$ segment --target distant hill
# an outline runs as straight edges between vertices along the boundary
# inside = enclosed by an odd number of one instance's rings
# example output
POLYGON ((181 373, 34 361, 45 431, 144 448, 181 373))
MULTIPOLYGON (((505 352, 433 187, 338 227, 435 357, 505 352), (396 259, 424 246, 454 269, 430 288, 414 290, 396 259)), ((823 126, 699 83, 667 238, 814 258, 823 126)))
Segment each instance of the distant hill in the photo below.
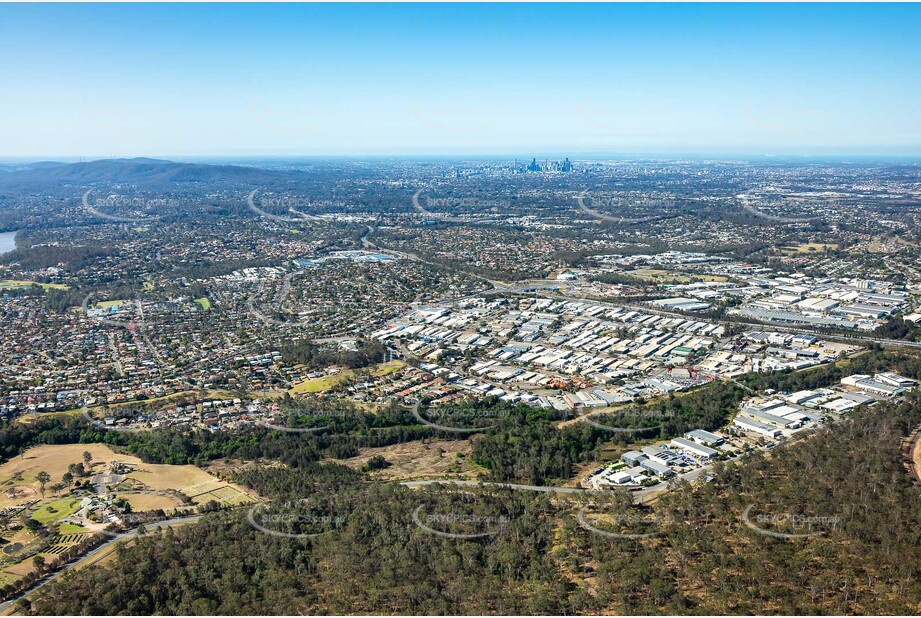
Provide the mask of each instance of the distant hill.
POLYGON ((41 161, 39 162, 21 164, 0 164, 0 171, 5 172, 14 172, 65 166, 67 164, 63 162, 47 161, 41 161))
POLYGON ((11 183, 32 183, 65 182, 88 183, 107 182, 152 185, 167 183, 256 182, 263 182, 285 177, 279 172, 244 166, 196 164, 146 158, 112 159, 66 164, 48 162, 19 166, 0 177, 0 182, 11 183))

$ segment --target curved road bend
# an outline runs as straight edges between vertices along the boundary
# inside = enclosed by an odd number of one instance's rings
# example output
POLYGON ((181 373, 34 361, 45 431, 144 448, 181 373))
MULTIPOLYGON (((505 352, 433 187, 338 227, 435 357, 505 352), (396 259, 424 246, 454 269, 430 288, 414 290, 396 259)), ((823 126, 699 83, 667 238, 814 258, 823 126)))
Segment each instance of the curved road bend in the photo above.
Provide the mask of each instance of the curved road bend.
POLYGON ((456 485, 477 487, 481 486, 505 488, 515 490, 521 490, 551 493, 571 494, 592 493, 595 491, 581 488, 561 487, 528 485, 507 483, 458 480, 444 480, 409 481, 401 482, 400 484, 411 488, 416 487, 427 486, 439 484, 452 484, 456 485))
MULTIPOLYGON (((411 488, 439 484, 451 484, 471 487, 488 486, 504 488, 515 490, 562 494, 581 494, 585 495, 606 493, 610 490, 596 490, 580 488, 544 486, 504 483, 455 480, 407 481, 400 484, 411 488)), ((661 483, 655 486, 628 492, 634 504, 642 504, 652 499, 661 493, 668 490, 667 484, 661 483)), ((704 472, 706 468, 700 468, 684 475, 689 482, 693 481, 704 472)))

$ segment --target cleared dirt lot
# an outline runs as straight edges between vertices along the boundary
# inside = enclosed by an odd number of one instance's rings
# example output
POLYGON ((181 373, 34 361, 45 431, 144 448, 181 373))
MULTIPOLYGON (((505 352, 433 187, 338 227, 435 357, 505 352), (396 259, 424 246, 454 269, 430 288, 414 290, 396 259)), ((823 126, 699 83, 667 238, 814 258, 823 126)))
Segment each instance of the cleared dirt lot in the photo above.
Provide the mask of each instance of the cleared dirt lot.
POLYGON ((176 500, 167 496, 153 494, 123 493, 118 493, 117 498, 125 498, 131 505, 133 512, 140 512, 161 509, 168 513, 174 509, 178 504, 176 500))
POLYGON ((418 441, 374 448, 362 448, 358 456, 344 460, 329 460, 355 468, 361 468, 375 455, 383 456, 391 465, 385 469, 373 471, 371 476, 383 480, 425 480, 439 478, 452 478, 473 480, 483 469, 470 462, 470 440, 432 440, 425 443, 418 441))

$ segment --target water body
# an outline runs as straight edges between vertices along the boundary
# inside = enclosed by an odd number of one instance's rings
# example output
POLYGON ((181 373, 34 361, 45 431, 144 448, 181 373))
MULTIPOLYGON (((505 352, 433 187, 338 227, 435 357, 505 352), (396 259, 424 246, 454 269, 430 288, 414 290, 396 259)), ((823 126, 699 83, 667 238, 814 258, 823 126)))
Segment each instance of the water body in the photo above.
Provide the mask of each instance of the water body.
POLYGON ((0 255, 13 251, 16 248, 15 243, 15 236, 17 232, 13 231, 14 232, 4 232, 0 233, 0 255))

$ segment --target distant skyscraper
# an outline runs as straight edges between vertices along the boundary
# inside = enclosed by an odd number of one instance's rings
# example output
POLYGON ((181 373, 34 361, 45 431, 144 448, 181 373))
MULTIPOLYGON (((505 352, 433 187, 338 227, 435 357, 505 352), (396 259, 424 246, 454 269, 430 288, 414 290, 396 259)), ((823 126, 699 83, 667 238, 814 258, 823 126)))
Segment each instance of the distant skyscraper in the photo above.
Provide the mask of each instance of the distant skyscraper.
POLYGON ((567 157, 562 161, 551 161, 546 158, 543 164, 537 164, 535 156, 526 168, 526 171, 531 172, 561 172, 566 173, 572 171, 572 163, 567 157))

